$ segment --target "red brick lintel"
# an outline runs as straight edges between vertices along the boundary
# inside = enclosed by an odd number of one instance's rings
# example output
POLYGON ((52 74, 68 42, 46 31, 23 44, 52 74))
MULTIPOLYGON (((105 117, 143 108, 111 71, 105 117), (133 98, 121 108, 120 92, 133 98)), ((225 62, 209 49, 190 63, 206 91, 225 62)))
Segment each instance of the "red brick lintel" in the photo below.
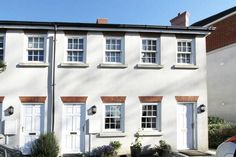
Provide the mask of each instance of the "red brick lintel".
POLYGON ((105 103, 124 103, 126 99, 126 96, 101 96, 102 102, 105 103))
POLYGON ((19 97, 21 102, 24 103, 45 103, 46 97, 47 96, 21 96, 19 97))
POLYGON ((61 99, 63 103, 86 103, 87 99, 87 96, 61 96, 61 99))
POLYGON ((162 101, 163 96, 139 96, 139 99, 141 103, 158 103, 162 101))
POLYGON ((177 102, 197 102, 197 101, 199 97, 200 96, 175 96, 177 102))

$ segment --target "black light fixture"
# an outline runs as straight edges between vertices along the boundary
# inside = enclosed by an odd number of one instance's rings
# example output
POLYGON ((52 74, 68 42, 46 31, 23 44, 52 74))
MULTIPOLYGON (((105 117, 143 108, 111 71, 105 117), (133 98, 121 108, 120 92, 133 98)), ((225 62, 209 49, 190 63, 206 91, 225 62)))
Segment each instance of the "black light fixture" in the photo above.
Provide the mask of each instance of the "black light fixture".
POLYGON ((14 112, 14 108, 15 107, 11 106, 10 107, 9 106, 7 110, 9 115, 12 115, 14 112))
POLYGON ((206 108, 207 107, 203 104, 201 104, 198 108, 198 113, 202 113, 205 112, 206 108))
POLYGON ((91 110, 92 114, 96 114, 97 110, 97 107, 95 105, 91 107, 91 110))

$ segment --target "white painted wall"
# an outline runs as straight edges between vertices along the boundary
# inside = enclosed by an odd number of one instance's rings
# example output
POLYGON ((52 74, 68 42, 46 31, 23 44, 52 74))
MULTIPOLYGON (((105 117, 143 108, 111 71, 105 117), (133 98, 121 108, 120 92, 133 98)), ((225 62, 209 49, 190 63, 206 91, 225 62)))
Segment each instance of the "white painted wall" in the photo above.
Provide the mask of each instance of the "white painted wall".
POLYGON ((234 111, 236 110, 236 96, 235 98, 236 92, 236 82, 235 84, 236 76, 236 70, 235 66, 236 56, 236 44, 232 44, 219 49, 217 49, 207 53, 207 67, 208 75, 207 73, 208 92, 209 114, 209 115, 214 116, 218 116, 225 119, 225 120, 233 122, 236 122, 236 116, 234 111))
MULTIPOLYGON (((90 68, 58 68, 56 72, 56 100, 57 112, 56 119, 57 121, 55 130, 60 130, 62 121, 61 112, 63 104, 60 99, 60 96, 88 96, 86 107, 89 109, 92 105, 97 105, 97 113, 91 117, 87 115, 87 119, 93 120, 96 119, 96 125, 102 133, 103 113, 104 106, 99 96, 127 96, 125 104, 125 129, 126 137, 112 138, 100 138, 94 135, 92 139, 93 143, 93 148, 107 144, 111 141, 118 140, 122 142, 122 153, 127 153, 132 142, 134 142, 134 135, 140 127, 141 104, 137 96, 159 95, 163 96, 162 107, 162 136, 143 137, 142 142, 144 146, 158 144, 159 139, 164 139, 172 145, 173 149, 176 149, 177 142, 176 123, 176 107, 177 103, 174 97, 180 95, 195 95, 199 96, 198 105, 203 104, 207 105, 206 78, 206 71, 205 38, 199 37, 196 38, 197 65, 200 67, 196 70, 184 70, 171 69, 176 60, 176 40, 175 35, 161 35, 161 61, 165 68, 159 70, 147 69, 138 69, 134 67, 139 63, 140 43, 140 35, 135 33, 126 33, 125 38, 125 62, 129 67, 125 69, 110 69, 98 68, 98 65, 103 62, 104 42, 104 37, 102 33, 89 32, 87 36, 87 62, 90 68)), ((201 150, 206 150, 208 141, 207 128, 207 112, 197 115, 198 137, 198 148, 201 150)), ((64 42, 66 42, 65 36, 62 32, 57 35, 57 61, 56 65, 59 65, 63 60, 65 52, 64 42)), ((62 134, 58 132, 59 139, 62 139, 62 134)), ((86 149, 88 152, 88 142, 86 149)))
MULTIPOLYGON (((104 37, 102 33, 94 32, 89 32, 86 37, 87 39, 87 58, 88 68, 61 68, 57 66, 63 62, 66 52, 66 43, 67 41, 63 32, 58 32, 57 36, 56 59, 56 86, 55 109, 56 113, 55 118, 55 131, 60 143, 62 139, 62 114, 63 104, 60 98, 62 96, 88 96, 86 107, 88 110, 92 105, 97 105, 97 113, 92 116, 86 115, 86 119, 91 121, 96 120, 95 124, 102 132, 103 112, 104 106, 99 96, 126 96, 125 109, 125 129, 126 137, 112 138, 100 138, 96 135, 92 136, 93 148, 106 144, 113 140, 119 140, 122 144, 122 149, 121 153, 125 153, 129 152, 129 146, 134 140, 134 135, 140 127, 141 104, 137 96, 152 96, 158 95, 163 96, 162 104, 162 120, 161 124, 162 132, 162 136, 142 137, 143 146, 150 144, 153 145, 158 143, 160 139, 166 140, 172 147, 175 151, 177 145, 176 120, 176 107, 177 103, 174 97, 183 95, 190 96, 200 96, 197 105, 203 104, 207 105, 206 72, 205 37, 196 37, 196 58, 199 69, 195 70, 177 69, 172 68, 176 61, 176 37, 172 34, 164 34, 160 36, 161 46, 161 63, 165 67, 162 69, 139 69, 135 68, 140 59, 141 39, 139 33, 125 33, 125 63, 128 64, 128 68, 122 69, 112 69, 98 68, 98 65, 103 62, 104 44, 104 37)), ((17 67, 18 63, 23 61, 24 45, 25 40, 23 31, 7 31, 6 36, 6 47, 5 52, 6 54, 7 70, 0 74, 0 95, 5 97, 3 104, 3 111, 11 105, 16 109, 14 115, 7 117, 3 116, 3 120, 12 118, 18 120, 18 134, 16 136, 10 137, 9 144, 17 147, 19 144, 21 126, 20 121, 20 115, 21 103, 18 96, 49 96, 48 83, 48 68, 21 68, 17 67)), ((207 126, 207 112, 197 115, 197 125, 198 135, 197 142, 199 150, 204 150, 208 149, 207 126)), ((85 151, 88 151, 88 135, 86 135, 86 146, 85 151)), ((47 108, 48 99, 44 107, 47 108)), ((52 37, 52 32, 47 35, 52 37)))

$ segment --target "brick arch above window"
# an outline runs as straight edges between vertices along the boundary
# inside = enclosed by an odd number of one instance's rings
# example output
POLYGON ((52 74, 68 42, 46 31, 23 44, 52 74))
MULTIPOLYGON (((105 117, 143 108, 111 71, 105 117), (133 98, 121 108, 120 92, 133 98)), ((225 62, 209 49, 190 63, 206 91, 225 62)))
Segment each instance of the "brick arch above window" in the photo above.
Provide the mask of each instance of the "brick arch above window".
POLYGON ((4 99, 4 96, 0 96, 0 103, 2 103, 4 99))
POLYGON ((199 97, 200 96, 175 96, 177 102, 197 102, 197 101, 199 97))
POLYGON ((19 97, 21 102, 24 103, 45 103, 46 97, 47 96, 21 96, 19 97))
POLYGON ((102 102, 105 103, 125 103, 126 97, 127 96, 101 96, 102 102))
POLYGON ((163 97, 164 96, 139 96, 139 99, 141 103, 158 103, 162 101, 163 97))
POLYGON ((61 99, 63 103, 86 103, 87 99, 87 96, 61 96, 61 99))

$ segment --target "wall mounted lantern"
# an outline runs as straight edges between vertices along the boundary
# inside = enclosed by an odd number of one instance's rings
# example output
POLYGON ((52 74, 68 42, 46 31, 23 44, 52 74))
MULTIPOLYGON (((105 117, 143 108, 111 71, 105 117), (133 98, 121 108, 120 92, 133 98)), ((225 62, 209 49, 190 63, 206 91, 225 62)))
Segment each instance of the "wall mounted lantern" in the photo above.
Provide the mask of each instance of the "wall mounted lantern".
POLYGON ((205 112, 206 108, 207 107, 203 104, 201 104, 198 108, 198 113, 202 113, 205 112))
POLYGON ((95 105, 91 107, 92 114, 96 114, 97 110, 97 107, 95 105))
POLYGON ((12 106, 8 107, 7 111, 9 115, 12 115, 14 112, 14 108, 15 107, 12 106))

